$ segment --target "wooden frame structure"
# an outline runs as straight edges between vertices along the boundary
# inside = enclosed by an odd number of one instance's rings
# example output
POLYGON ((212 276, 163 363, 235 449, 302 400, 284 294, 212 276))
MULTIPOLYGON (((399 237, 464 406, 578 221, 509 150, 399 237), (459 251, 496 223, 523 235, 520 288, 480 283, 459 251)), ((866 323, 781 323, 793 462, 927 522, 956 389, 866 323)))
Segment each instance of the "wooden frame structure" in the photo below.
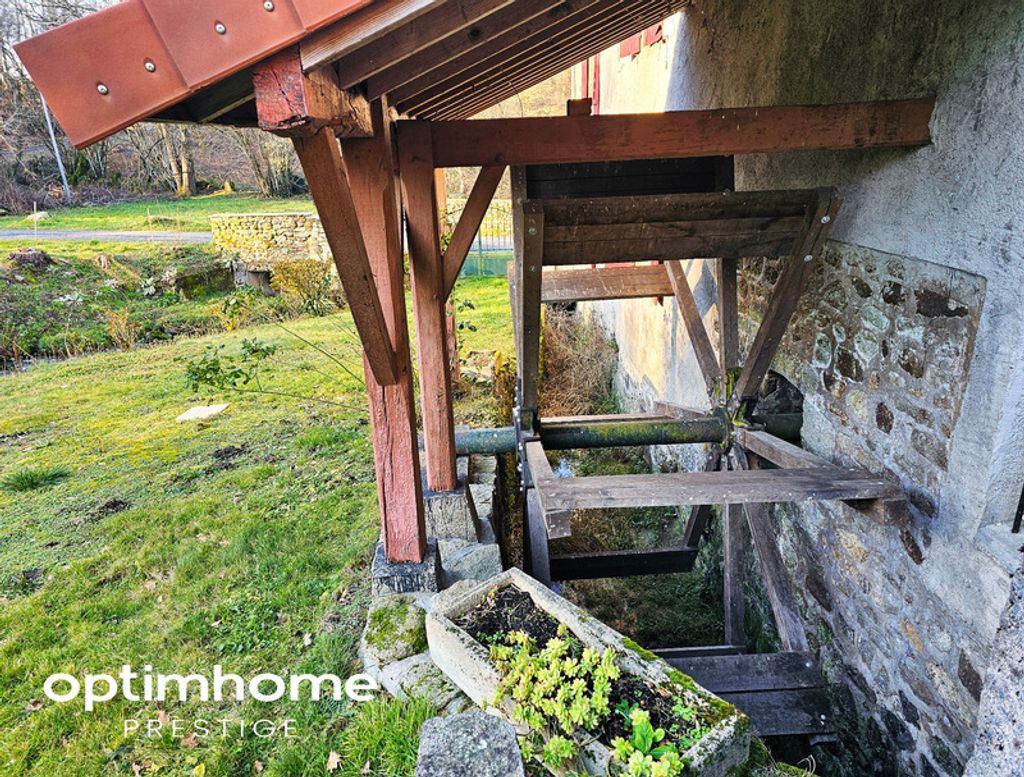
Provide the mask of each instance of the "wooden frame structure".
POLYGON ((646 115, 589 116, 580 103, 565 118, 464 120, 684 8, 686 0, 215 0, 126 0, 26 42, 16 49, 74 144, 85 146, 143 119, 256 126, 294 141, 364 348, 384 549, 391 562, 421 562, 425 555, 424 488, 440 493, 458 486, 445 306, 491 199, 507 167, 513 172, 516 262, 511 284, 519 372, 513 441, 522 461, 527 569, 542 580, 659 573, 690 569, 715 504, 723 505, 726 645, 698 651, 667 650, 663 656, 752 714, 763 734, 827 731, 819 679, 767 520, 765 503, 840 499, 874 520, 897 520, 906 506, 896 483, 860 470, 837 467, 756 426, 755 399, 840 205, 834 191, 721 193, 734 187, 725 159, 740 154, 928 145, 933 98, 812 106, 745 107, 646 115), (542 303, 671 296, 676 300, 714 408, 710 416, 663 403, 622 430, 634 445, 665 439, 710 443, 705 471, 685 474, 557 479, 543 447, 552 438, 598 445, 619 418, 540 419, 537 398, 542 303), (682 546, 638 552, 550 556, 548 540, 569 535, 573 509, 652 505, 692 506, 682 546), (744 621, 740 574, 746 534, 752 539, 786 653, 773 656, 739 656, 744 621), (740 258, 764 254, 788 256, 747 358, 739 355, 737 277, 740 258), (482 168, 446 251, 441 248, 438 171, 457 166, 482 168), (721 332, 712 342, 679 259, 714 257, 721 332), (403 268, 403 213, 407 230, 425 445, 425 479, 421 476, 403 268), (603 180, 599 198, 565 187, 556 167, 569 163, 591 166, 603 180), (528 197, 523 170, 547 167, 543 182, 528 197), (629 265, 549 272, 544 267, 624 263, 629 265), (618 167, 632 161, 632 178, 618 167), (686 161, 667 171, 665 160, 686 161))

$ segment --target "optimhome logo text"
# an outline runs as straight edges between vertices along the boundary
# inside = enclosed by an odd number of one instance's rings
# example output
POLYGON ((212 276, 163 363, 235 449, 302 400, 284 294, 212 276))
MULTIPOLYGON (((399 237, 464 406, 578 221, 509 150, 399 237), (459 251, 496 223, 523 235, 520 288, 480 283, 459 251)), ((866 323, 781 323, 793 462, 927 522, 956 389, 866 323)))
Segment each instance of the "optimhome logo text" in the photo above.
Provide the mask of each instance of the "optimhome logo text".
POLYGON ((81 681, 74 675, 64 673, 52 674, 44 683, 43 690, 48 699, 60 703, 69 703, 82 696, 85 711, 94 711, 97 704, 109 702, 119 695, 126 700, 152 702, 200 700, 218 702, 228 699, 243 701, 247 698, 266 703, 279 701, 286 696, 293 701, 308 699, 315 702, 326 697, 340 702, 344 695, 354 702, 370 701, 380 688, 371 676, 364 674, 353 675, 344 681, 335 674, 298 674, 285 677, 271 673, 260 673, 247 680, 238 674, 225 673, 220 665, 214 666, 212 677, 196 674, 154 674, 151 665, 146 664, 140 674, 126 663, 116 675, 85 673, 81 681))

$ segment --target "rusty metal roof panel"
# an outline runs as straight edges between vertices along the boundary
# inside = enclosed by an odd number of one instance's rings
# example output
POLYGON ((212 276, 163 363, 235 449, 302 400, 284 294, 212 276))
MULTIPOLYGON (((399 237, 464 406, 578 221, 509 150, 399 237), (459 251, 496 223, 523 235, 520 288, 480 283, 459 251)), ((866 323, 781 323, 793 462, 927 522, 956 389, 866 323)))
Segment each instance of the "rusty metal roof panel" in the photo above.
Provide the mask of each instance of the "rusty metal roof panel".
POLYGON ((314 31, 369 4, 372 0, 127 0, 16 45, 16 51, 72 142, 81 148, 178 103, 200 88, 224 79, 294 43, 314 31))
POLYGON ((83 19, 65 25, 17 45, 17 53, 57 117, 64 130, 76 145, 87 145, 162 109, 187 96, 188 86, 140 0, 127 0, 83 19))

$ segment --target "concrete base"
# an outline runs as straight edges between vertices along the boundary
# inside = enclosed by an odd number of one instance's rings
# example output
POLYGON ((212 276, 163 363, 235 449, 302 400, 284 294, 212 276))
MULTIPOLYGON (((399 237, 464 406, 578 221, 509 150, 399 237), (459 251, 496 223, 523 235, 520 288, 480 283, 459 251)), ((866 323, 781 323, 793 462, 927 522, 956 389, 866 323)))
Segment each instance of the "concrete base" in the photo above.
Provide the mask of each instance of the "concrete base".
POLYGON ((458 538, 477 543, 476 512, 468 482, 469 470, 467 457, 460 457, 457 461, 458 488, 450 491, 440 492, 431 491, 427 486, 425 476, 423 481, 425 516, 427 535, 431 537, 458 538))
POLYGON ((394 593, 435 592, 439 591, 440 559, 435 541, 429 540, 427 548, 427 554, 421 563, 405 562, 392 562, 387 559, 383 543, 378 543, 372 565, 372 596, 379 596, 394 593))

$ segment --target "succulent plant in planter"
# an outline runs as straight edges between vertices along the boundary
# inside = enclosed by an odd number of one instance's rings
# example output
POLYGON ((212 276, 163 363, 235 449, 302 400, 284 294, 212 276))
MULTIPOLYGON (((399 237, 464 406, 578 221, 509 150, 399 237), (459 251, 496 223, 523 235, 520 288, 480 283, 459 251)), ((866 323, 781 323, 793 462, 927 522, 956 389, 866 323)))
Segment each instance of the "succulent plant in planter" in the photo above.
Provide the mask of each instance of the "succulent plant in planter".
POLYGON ((634 777, 720 777, 745 760, 750 746, 746 716, 665 664, 633 646, 628 640, 517 570, 511 570, 438 607, 427 619, 428 640, 433 659, 471 699, 518 724, 524 758, 558 775, 607 774, 634 777))

